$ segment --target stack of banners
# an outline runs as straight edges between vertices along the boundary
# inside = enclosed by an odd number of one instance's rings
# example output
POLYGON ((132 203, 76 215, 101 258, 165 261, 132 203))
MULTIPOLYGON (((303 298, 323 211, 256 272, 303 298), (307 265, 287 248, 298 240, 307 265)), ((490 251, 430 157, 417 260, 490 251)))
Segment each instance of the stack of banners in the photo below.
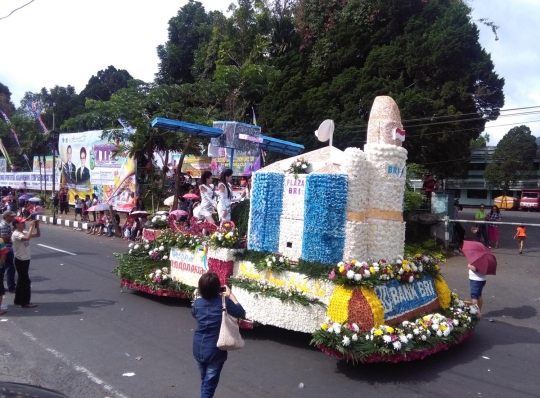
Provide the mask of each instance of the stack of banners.
POLYGON ((83 198, 88 195, 95 193, 102 203, 109 203, 121 210, 125 208, 129 210, 133 207, 134 201, 132 197, 136 192, 136 160, 121 154, 114 157, 112 153, 117 144, 102 138, 103 130, 78 133, 60 134, 59 141, 59 149, 62 162, 62 177, 63 187, 67 188, 69 193, 69 202, 74 204, 74 196, 78 195, 83 198))
MULTIPOLYGON (((14 173, 2 171, 0 169, 0 186, 9 186, 17 189, 26 183, 26 189, 39 190, 44 189, 48 191, 52 191, 52 174, 44 174, 40 175, 39 173, 31 172, 22 172, 14 173)), ((60 174, 55 174, 55 189, 57 192, 60 188, 60 174)))

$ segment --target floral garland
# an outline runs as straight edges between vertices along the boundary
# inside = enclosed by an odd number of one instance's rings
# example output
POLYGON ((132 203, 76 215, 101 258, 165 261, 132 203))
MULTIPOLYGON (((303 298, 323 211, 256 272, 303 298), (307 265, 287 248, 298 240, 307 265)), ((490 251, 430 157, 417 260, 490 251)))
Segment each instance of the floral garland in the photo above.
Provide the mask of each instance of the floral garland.
POLYGON ((261 261, 255 263, 254 266, 256 270, 260 272, 264 272, 269 270, 273 272, 277 273, 285 271, 291 271, 292 269, 289 258, 278 253, 273 253, 265 258, 261 261))
POLYGON ((328 278, 336 284, 350 286, 365 286, 372 287, 383 284, 394 279, 404 283, 411 283, 415 280, 427 276, 437 279, 440 274, 440 268, 436 259, 432 257, 418 255, 411 258, 398 258, 392 262, 388 262, 383 259, 377 261, 361 262, 354 260, 346 263, 342 262, 338 263, 336 267, 331 269, 328 278))
POLYGON ((283 173, 269 172, 256 172, 253 177, 253 185, 249 223, 248 240, 249 249, 258 251, 277 252, 279 249, 280 219, 282 210, 283 196, 283 191, 281 188, 284 183, 285 176, 283 173))
POLYGON ((316 261, 328 264, 334 264, 342 260, 344 251, 347 195, 347 176, 336 174, 311 174, 306 177, 305 206, 304 228, 302 244, 302 259, 309 261, 316 261))
POLYGON ((274 297, 286 303, 295 303, 303 306, 316 305, 326 307, 324 303, 315 297, 307 294, 303 291, 292 286, 281 288, 276 286, 265 280, 255 280, 245 276, 238 276, 227 279, 231 285, 243 289, 254 295, 264 297, 274 297))
POLYGON ((335 353, 356 361, 362 361, 371 356, 385 356, 432 349, 443 344, 456 344, 473 329, 478 320, 476 306, 467 306, 456 294, 451 293, 452 307, 439 313, 428 314, 412 321, 404 321, 396 326, 381 325, 373 328, 366 334, 361 333, 361 329, 356 323, 340 322, 328 318, 314 334, 311 343, 329 354, 335 353))
POLYGON ((210 245, 215 248, 226 248, 230 249, 239 248, 243 241, 243 237, 241 237, 234 225, 231 221, 230 223, 225 223, 222 227, 212 234, 210 241, 210 245))
POLYGON ((208 271, 213 272, 217 274, 220 280, 221 285, 225 285, 227 282, 229 277, 231 277, 233 273, 234 261, 223 261, 218 259, 212 258, 208 258, 208 271))
POLYGON ((310 163, 306 160, 303 157, 292 162, 289 168, 286 172, 293 175, 295 179, 298 179, 298 175, 301 174, 307 174, 309 169, 310 163))

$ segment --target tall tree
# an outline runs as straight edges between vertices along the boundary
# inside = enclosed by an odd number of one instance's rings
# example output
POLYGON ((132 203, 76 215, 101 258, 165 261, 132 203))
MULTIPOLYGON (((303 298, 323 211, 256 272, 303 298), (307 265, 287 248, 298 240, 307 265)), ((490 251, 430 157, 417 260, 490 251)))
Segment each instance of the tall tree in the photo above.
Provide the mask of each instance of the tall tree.
POLYGON ((158 56, 160 60, 156 80, 159 83, 169 84, 176 83, 194 83, 194 78, 192 68, 194 63, 195 55, 200 46, 208 41, 212 33, 214 16, 221 15, 218 13, 213 13, 207 14, 201 2, 190 0, 179 10, 177 15, 169 20, 168 36, 168 41, 163 45, 158 45, 157 50, 158 56))
POLYGON ((471 22, 470 9, 464 2, 453 0, 410 0, 406 1, 384 0, 330 0, 322 2, 311 0, 300 0, 294 13, 297 38, 290 36, 287 48, 270 61, 281 71, 281 75, 261 104, 260 119, 268 134, 304 143, 313 148, 316 143, 311 137, 319 122, 328 117, 336 121, 335 145, 342 147, 353 145, 360 146, 365 142, 366 126, 372 102, 377 95, 391 95, 399 105, 407 133, 406 147, 411 161, 425 165, 441 177, 461 174, 469 154, 470 139, 478 137, 487 121, 496 119, 504 101, 502 89, 505 80, 498 77, 490 57, 480 46, 477 27, 471 22))
POLYGON ((506 134, 498 144, 493 155, 492 163, 487 165, 484 175, 486 180, 491 187, 500 187, 506 192, 509 188, 517 182, 531 177, 535 175, 534 164, 534 160, 537 150, 536 138, 531 133, 529 127, 522 125, 513 128, 506 134))
POLYGON ((127 88, 129 80, 133 80, 133 78, 128 71, 121 69, 117 69, 111 65, 106 69, 98 71, 97 74, 92 76, 89 80, 85 88, 81 91, 80 96, 83 100, 83 104, 85 99, 91 99, 103 101, 107 101, 112 97, 110 96, 123 88, 127 88))
POLYGON ((0 109, 8 115, 8 118, 15 111, 15 107, 11 101, 11 97, 12 93, 10 92, 9 88, 0 82, 0 109))

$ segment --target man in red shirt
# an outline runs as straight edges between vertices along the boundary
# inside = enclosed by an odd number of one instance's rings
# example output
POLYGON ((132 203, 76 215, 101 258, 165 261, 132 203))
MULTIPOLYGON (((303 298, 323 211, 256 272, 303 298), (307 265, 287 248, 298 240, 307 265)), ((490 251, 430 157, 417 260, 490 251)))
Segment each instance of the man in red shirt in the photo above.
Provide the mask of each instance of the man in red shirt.
POLYGON ((427 197, 427 201, 429 205, 431 204, 431 200, 432 194, 435 190, 436 188, 436 181, 428 174, 424 174, 422 175, 423 185, 422 189, 427 197))

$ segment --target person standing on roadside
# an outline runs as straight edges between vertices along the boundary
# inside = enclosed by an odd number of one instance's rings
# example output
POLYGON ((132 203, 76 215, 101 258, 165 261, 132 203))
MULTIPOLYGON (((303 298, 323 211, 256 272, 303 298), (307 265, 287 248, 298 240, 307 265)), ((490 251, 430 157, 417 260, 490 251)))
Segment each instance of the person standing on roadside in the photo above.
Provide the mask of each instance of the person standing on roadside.
POLYGON ((75 195, 75 213, 74 220, 77 220, 77 215, 81 216, 80 217, 81 222, 83 218, 83 202, 79 197, 79 195, 75 195))
POLYGON ((14 228, 12 224, 14 219, 16 215, 13 211, 5 211, 2 215, 2 221, 0 221, 0 237, 5 244, 8 251, 4 263, 4 272, 5 272, 8 290, 11 293, 15 293, 16 288, 15 277, 16 272, 14 262, 14 256, 12 244, 12 235, 14 228))
POLYGON ((18 275, 17 285, 15 295, 14 304, 19 305, 23 308, 33 308, 37 306, 31 302, 31 281, 29 277, 29 268, 31 256, 29 247, 30 243, 30 239, 40 237, 39 223, 35 220, 31 220, 29 229, 25 231, 26 219, 16 217, 13 222, 15 229, 12 235, 14 254, 15 260, 15 265, 18 275))
MULTIPOLYGON (((490 242, 494 242, 494 247, 499 248, 499 224, 489 224, 488 227, 488 237, 490 242)), ((499 208, 494 204, 488 216, 489 220, 499 222, 503 219, 502 218, 499 208)))
MULTIPOLYGON (((488 225, 484 223, 480 223, 476 225, 478 225, 478 229, 477 233, 476 240, 479 241, 483 238, 484 242, 484 245, 489 248, 491 248, 489 244, 487 226, 488 225)), ((484 204, 481 204, 479 209, 475 214, 475 221, 486 221, 489 217, 484 212, 484 208, 485 208, 484 204)))
POLYGON ((525 226, 521 225, 518 228, 517 226, 517 231, 514 237, 514 239, 518 239, 519 241, 519 254, 523 254, 522 253, 524 242, 525 241, 527 237, 526 234, 526 230, 525 226))
POLYGON ((67 190, 64 188, 63 187, 60 193, 60 213, 61 215, 64 211, 66 215, 67 215, 69 211, 68 194, 67 190))
POLYGON ((6 256, 8 251, 4 242, 0 237, 0 315, 4 315, 7 311, 2 309, 2 305, 3 297, 5 294, 5 288, 3 283, 4 275, 4 265, 6 260, 6 256))

